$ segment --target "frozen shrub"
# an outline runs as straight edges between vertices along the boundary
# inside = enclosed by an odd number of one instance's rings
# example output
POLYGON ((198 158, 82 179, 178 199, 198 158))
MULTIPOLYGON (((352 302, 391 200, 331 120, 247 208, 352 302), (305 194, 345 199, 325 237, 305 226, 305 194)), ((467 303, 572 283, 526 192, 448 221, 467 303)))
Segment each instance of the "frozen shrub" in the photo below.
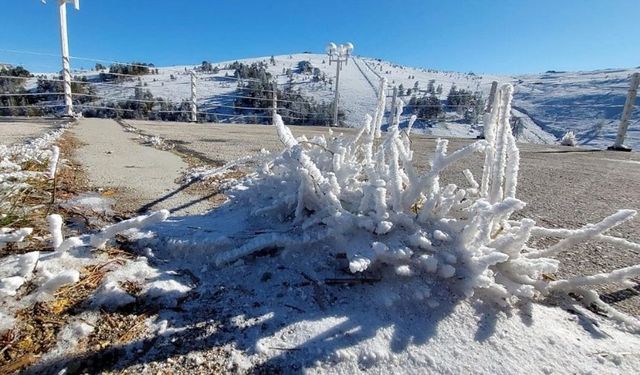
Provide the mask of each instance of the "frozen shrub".
POLYGON ((572 146, 572 147, 577 145, 577 140, 575 135, 573 131, 569 131, 565 133, 565 134, 562 138, 560 144, 564 146, 572 146))
POLYGON ((266 248, 291 247, 305 249, 312 243, 328 246, 314 246, 345 254, 352 273, 373 272, 392 277, 415 277, 419 280, 440 279, 464 297, 477 296, 503 305, 554 291, 572 292, 585 297, 584 301, 609 309, 589 287, 596 284, 625 281, 640 274, 640 265, 603 274, 552 281, 544 275, 558 271, 559 263, 553 256, 580 242, 592 239, 612 243, 618 246, 639 250, 640 245, 602 233, 636 216, 636 211, 622 210, 598 223, 575 230, 541 228, 528 218, 512 220, 511 215, 526 205, 516 197, 520 156, 509 122, 513 87, 506 84, 499 89, 485 126, 485 140, 478 141, 453 152, 448 152, 448 141, 439 139, 428 172, 420 175, 414 163, 408 134, 398 129, 402 103, 386 135, 380 132, 385 97, 380 97, 375 118, 367 117, 364 124, 353 138, 335 135, 296 139, 277 115, 274 124, 286 150, 264 169, 233 199, 244 200, 245 207, 253 207, 252 215, 265 216, 278 221, 279 230, 258 234, 241 246, 216 253, 215 259, 219 266, 266 248), (441 184, 440 176, 450 165, 478 154, 485 155, 482 178, 478 182, 469 170, 464 171, 468 187, 441 184), (533 236, 556 237, 562 240, 547 248, 531 248, 529 239, 533 236), (282 230, 282 225, 289 225, 288 230, 282 230))

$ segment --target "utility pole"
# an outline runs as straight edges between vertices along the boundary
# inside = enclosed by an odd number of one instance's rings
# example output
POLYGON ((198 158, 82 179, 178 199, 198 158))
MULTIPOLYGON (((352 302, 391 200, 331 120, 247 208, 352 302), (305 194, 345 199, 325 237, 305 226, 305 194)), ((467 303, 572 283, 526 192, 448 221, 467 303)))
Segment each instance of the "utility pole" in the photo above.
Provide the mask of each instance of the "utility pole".
POLYGON ((342 63, 347 64, 352 52, 354 47, 352 43, 348 43, 337 46, 335 43, 332 42, 327 45, 326 50, 329 57, 329 65, 331 65, 331 62, 336 62, 336 75, 335 88, 334 109, 333 122, 334 126, 338 126, 338 115, 339 93, 339 82, 340 72, 342 68, 342 63))
POLYGON ((615 143, 607 149, 611 150, 618 151, 631 151, 630 147, 624 145, 624 142, 629 123, 630 118, 634 108, 637 92, 640 82, 640 73, 635 72, 631 77, 631 82, 621 119, 615 143))
POLYGON ((336 73, 335 88, 334 109, 333 123, 337 128, 338 124, 338 115, 339 93, 339 89, 338 91, 341 66, 340 60, 338 60, 336 64, 336 73))
MULTIPOLYGON (((73 117, 73 108, 71 84, 71 79, 69 55, 69 49, 67 27, 67 20, 66 3, 68 2, 73 3, 76 10, 79 10, 80 5, 78 0, 57 0, 59 7, 60 36, 61 42, 62 66, 62 70, 64 90, 65 111, 64 116, 73 117)), ((42 0, 43 3, 46 3, 46 0, 42 0)))

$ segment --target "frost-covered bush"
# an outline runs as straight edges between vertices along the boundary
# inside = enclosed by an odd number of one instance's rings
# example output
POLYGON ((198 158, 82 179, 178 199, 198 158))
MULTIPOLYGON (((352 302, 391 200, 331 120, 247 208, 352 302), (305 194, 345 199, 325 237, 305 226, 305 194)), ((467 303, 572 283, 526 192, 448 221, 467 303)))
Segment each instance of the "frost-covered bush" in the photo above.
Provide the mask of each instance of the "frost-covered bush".
POLYGON ((267 231, 254 237, 243 245, 217 254, 216 261, 220 266, 265 248, 282 247, 307 248, 307 244, 320 244, 346 255, 351 273, 393 271, 399 277, 412 277, 427 280, 442 279, 460 294, 469 297, 475 295, 506 305, 520 298, 528 299, 557 290, 574 292, 585 297, 585 301, 606 307, 588 287, 594 284, 625 280, 640 274, 640 265, 604 274, 553 281, 545 276, 558 270, 559 262, 553 256, 577 243, 591 239, 639 250, 640 245, 602 234, 609 229, 634 217, 636 211, 622 210, 600 222, 576 230, 540 228, 530 219, 510 220, 511 215, 526 205, 516 197, 519 163, 519 153, 509 122, 513 86, 505 85, 500 88, 485 127, 485 139, 449 153, 447 140, 438 139, 428 172, 420 175, 414 163, 408 132, 401 132, 398 125, 401 105, 387 134, 380 133, 385 104, 381 96, 374 118, 367 116, 364 124, 353 138, 342 136, 319 136, 309 140, 303 137, 296 139, 277 115, 274 124, 286 151, 261 170, 256 178, 240 194, 254 208, 252 214, 277 219, 280 224, 290 225, 288 230, 267 231), (483 173, 479 182, 468 169, 463 172, 469 186, 443 185, 440 180, 441 173, 454 163, 469 157, 484 157, 483 173), (531 248, 529 239, 533 236, 557 237, 562 240, 547 248, 531 248))
POLYGON ((560 144, 564 146, 572 146, 572 147, 577 145, 577 140, 575 135, 573 131, 569 131, 565 133, 565 134, 562 138, 560 144))

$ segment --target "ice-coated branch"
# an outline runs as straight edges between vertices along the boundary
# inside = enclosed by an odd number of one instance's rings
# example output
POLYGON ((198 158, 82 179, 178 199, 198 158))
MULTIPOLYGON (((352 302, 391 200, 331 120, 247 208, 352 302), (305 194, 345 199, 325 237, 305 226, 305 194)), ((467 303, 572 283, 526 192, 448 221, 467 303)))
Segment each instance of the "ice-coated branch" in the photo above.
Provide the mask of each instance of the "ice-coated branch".
POLYGON ((0 248, 7 243, 16 243, 21 242, 34 231, 32 228, 22 228, 14 230, 7 228, 0 228, 0 248))
POLYGON ((169 210, 161 210, 148 215, 143 215, 130 219, 105 227, 91 237, 89 242, 92 247, 100 249, 104 247, 108 241, 123 231, 135 228, 140 229, 150 225, 164 221, 169 217, 169 210))
POLYGON ((60 154, 60 150, 58 146, 52 146, 51 157, 49 161, 48 174, 49 178, 52 179, 55 177, 60 154))
POLYGON ((414 124, 417 119, 417 115, 412 115, 410 118, 407 128, 406 133, 407 131, 407 135, 410 135, 412 128, 414 124))
POLYGON ((384 117, 386 102, 386 98, 385 91, 387 82, 386 78, 381 78, 380 80, 378 92, 378 99, 375 113, 374 118, 372 135, 376 138, 381 138, 381 127, 384 117))
POLYGON ((53 248, 57 250, 63 242, 63 238, 62 229, 63 221, 61 216, 57 214, 52 214, 47 217, 49 227, 49 231, 52 236, 52 242, 53 248))
POLYGON ((583 242, 598 237, 603 233, 614 227, 619 225, 635 217, 637 211, 631 210, 619 210, 618 212, 608 217, 596 224, 587 224, 581 229, 572 231, 562 240, 556 244, 544 250, 527 254, 527 257, 532 258, 537 258, 554 256, 561 252, 578 243, 583 242))
POLYGON ((553 281, 549 283, 548 288, 551 290, 573 290, 579 287, 600 285, 610 283, 617 283, 625 281, 635 277, 640 276, 640 265, 633 266, 615 270, 608 273, 601 273, 595 275, 574 277, 562 280, 553 281))

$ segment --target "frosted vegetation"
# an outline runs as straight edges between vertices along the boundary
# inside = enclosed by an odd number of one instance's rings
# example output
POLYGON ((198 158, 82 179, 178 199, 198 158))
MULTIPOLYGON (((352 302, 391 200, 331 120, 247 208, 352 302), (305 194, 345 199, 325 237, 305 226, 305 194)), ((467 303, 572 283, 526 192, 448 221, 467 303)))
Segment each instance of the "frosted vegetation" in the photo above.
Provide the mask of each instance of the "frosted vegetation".
POLYGON ((8 243, 18 243, 23 241, 25 237, 32 233, 32 228, 11 228, 7 226, 20 218, 28 216, 33 208, 26 205, 21 204, 21 200, 25 194, 35 189, 35 186, 54 178, 58 163, 60 152, 59 148, 53 144, 64 131, 64 127, 47 133, 40 137, 23 144, 10 145, 0 145, 0 249, 8 243))
POLYGON ((572 146, 572 147, 577 145, 577 140, 574 132, 572 131, 568 131, 562 138, 560 142, 561 145, 568 146, 572 146))
POLYGON ((4 300, 0 310, 0 333, 12 327, 15 322, 14 316, 18 310, 31 306, 35 302, 52 300, 56 291, 62 287, 79 281, 83 267, 107 261, 106 256, 92 253, 93 249, 101 249, 118 234, 131 229, 139 229, 166 219, 170 214, 165 210, 137 217, 108 226, 92 234, 64 239, 63 232, 63 218, 57 214, 47 215, 47 224, 50 237, 35 236, 33 227, 14 227, 14 223, 33 221, 44 212, 42 204, 27 204, 23 196, 34 193, 41 194, 43 189, 48 190, 56 176, 60 159, 60 148, 54 144, 65 130, 64 126, 26 143, 12 146, 0 145, 0 249, 11 254, 0 258, 0 297, 4 300), (54 251, 48 253, 33 251, 18 255, 12 253, 17 250, 20 252, 40 242, 49 243, 54 251), (33 287, 27 292, 25 286, 29 285, 33 287))
POLYGON ((347 256, 349 270, 355 274, 362 273, 425 280, 424 290, 415 290, 416 297, 428 295, 428 280, 443 279, 458 293, 467 297, 475 296, 504 305, 557 291, 576 293, 588 306, 592 304, 637 328, 636 321, 610 309, 590 287, 599 284, 625 281, 640 274, 640 265, 596 275, 557 280, 552 277, 560 265, 554 256, 580 242, 594 240, 612 243, 617 246, 640 250, 640 245, 604 234, 610 229, 634 217, 634 210, 621 210, 596 224, 590 224, 575 230, 541 228, 530 218, 511 220, 511 215, 526 205, 516 197, 519 163, 519 151, 509 123, 513 87, 505 84, 499 90, 485 129, 486 140, 480 140, 454 152, 448 152, 446 140, 439 139, 427 174, 418 174, 409 140, 410 128, 400 131, 397 116, 386 134, 380 132, 385 102, 381 96, 374 118, 368 117, 355 138, 337 136, 296 139, 277 115, 274 124, 286 150, 271 163, 266 165, 244 190, 237 192, 235 199, 253 207, 252 215, 271 217, 290 224, 289 230, 259 234, 241 246, 217 253, 214 258, 219 266, 230 263, 264 249, 278 247, 307 248, 310 244, 321 245, 347 256), (478 181, 469 170, 463 171, 469 186, 441 185, 440 176, 450 165, 478 154, 484 155, 483 175, 478 181), (561 239, 556 244, 546 248, 530 248, 531 237, 549 237, 561 239))
MULTIPOLYGON (((538 226, 531 218, 511 219, 512 215, 526 205, 516 197, 520 154, 510 124, 512 85, 500 86, 490 114, 485 119, 485 138, 449 153, 447 141, 439 138, 429 168, 422 174, 414 162, 409 137, 416 117, 411 118, 406 129, 400 129, 401 102, 386 133, 381 131, 386 97, 380 94, 374 116, 368 116, 354 137, 336 135, 296 138, 278 115, 273 124, 285 149, 233 189, 225 207, 196 219, 213 230, 190 236, 179 230, 192 228, 178 220, 159 225, 170 216, 165 210, 122 221, 90 234, 64 239, 62 217, 54 214, 47 217, 51 252, 29 252, 0 259, 0 333, 15 326, 17 312, 41 301, 51 301, 60 288, 81 281, 85 267, 107 262, 109 273, 87 302, 106 311, 141 300, 155 301, 162 307, 176 307, 178 298, 185 297, 192 287, 180 282, 176 270, 180 264, 211 275, 211 287, 223 273, 206 268, 210 258, 219 268, 238 263, 262 250, 285 249, 283 259, 307 265, 321 263, 324 270, 344 258, 354 279, 377 280, 382 287, 389 286, 382 298, 391 304, 398 300, 436 309, 443 295, 479 299, 507 307, 554 293, 570 293, 580 297, 585 305, 598 308, 633 331, 640 332, 640 323, 603 303, 593 288, 599 284, 624 283, 640 275, 640 264, 606 273, 562 279, 553 277, 561 265, 555 256, 581 242, 595 240, 640 252, 640 245, 605 234, 608 230, 635 217, 635 210, 620 210, 599 222, 576 229, 549 229, 538 226), (138 240, 143 256, 120 263, 110 261, 106 253, 94 250, 105 248, 119 234, 138 240), (464 170, 467 186, 441 183, 441 176, 448 168, 473 157, 485 160, 481 177, 464 170), (135 298, 121 287, 124 281, 141 282, 141 292, 135 298), (158 261, 154 254, 173 255, 180 251, 186 262, 158 261), (534 236, 558 239, 549 247, 533 248, 534 236)), ((62 130, 26 146, 1 149, 2 165, 0 180, 3 193, 55 175, 60 152, 52 143, 62 130), (24 171, 22 166, 37 161, 42 164, 37 172, 24 171)), ((30 228, 1 228, 0 248, 10 242, 24 245, 32 233, 30 228)), ((91 332, 87 329, 76 329, 72 322, 61 332, 79 332, 74 343, 91 332)), ((269 269, 269 260, 257 259, 254 270, 269 269)), ((220 173, 220 169, 191 176, 197 180, 220 173)), ((237 276, 232 268, 226 273, 237 276)), ((246 314, 245 309, 233 313, 246 314)))

